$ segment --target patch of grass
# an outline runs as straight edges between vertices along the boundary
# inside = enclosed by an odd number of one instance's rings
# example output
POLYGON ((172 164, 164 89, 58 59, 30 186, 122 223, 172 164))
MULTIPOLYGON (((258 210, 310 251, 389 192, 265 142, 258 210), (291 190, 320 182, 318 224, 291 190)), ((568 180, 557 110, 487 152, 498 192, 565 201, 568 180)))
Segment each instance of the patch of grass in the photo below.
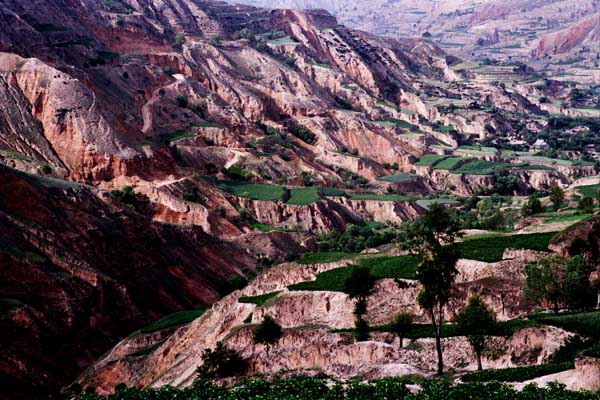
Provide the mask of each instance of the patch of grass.
POLYGON ((583 336, 598 338, 600 338, 600 311, 596 311, 592 312, 578 313, 573 314, 557 315, 539 315, 533 318, 539 323, 558 327, 568 331, 577 333, 583 336))
POLYGON ((255 223, 251 226, 255 229, 259 231, 267 233, 269 232, 273 232, 277 231, 284 232, 286 231, 286 229, 281 227, 277 227, 270 225, 262 223, 255 223))
POLYGON ((329 263, 339 261, 343 259, 351 258, 357 255, 353 253, 339 252, 319 252, 317 253, 308 254, 296 261, 300 264, 308 265, 312 264, 329 263))
POLYGON ((398 202, 411 201, 415 199, 408 196, 388 194, 351 194, 350 197, 351 200, 380 201, 393 201, 398 202))
POLYGON ((168 144, 172 142, 175 142, 183 139, 195 137, 197 135, 196 134, 190 131, 179 131, 169 134, 164 134, 159 136, 160 141, 168 144))
POLYGON ((233 195, 254 200, 267 201, 275 201, 281 199, 284 193, 284 188, 278 185, 260 184, 253 184, 240 182, 226 181, 222 181, 218 183, 217 187, 222 190, 233 195))
POLYGON ((425 154, 413 165, 418 166, 420 166, 431 167, 435 165, 448 157, 448 156, 436 154, 425 154))
POLYGON ((193 127, 206 128, 219 128, 222 126, 217 123, 208 121, 202 121, 193 123, 192 124, 193 127))
POLYGON ((332 197, 347 197, 348 195, 346 192, 340 189, 334 188, 321 188, 320 191, 323 196, 332 197))
POLYGON ((578 222, 587 218, 588 218, 593 215, 591 214, 576 214, 572 215, 560 215, 546 219, 542 222, 545 224, 555 223, 568 222, 578 222))
POLYGON ((292 205, 307 205, 315 202, 320 199, 319 190, 317 187, 307 187, 305 188, 294 188, 290 189, 290 197, 286 203, 292 205))
POLYGON ((600 189, 600 184, 596 184, 594 185, 589 185, 577 187, 577 191, 578 191, 584 196, 593 197, 591 198, 596 198, 600 189))
POLYGON ((396 183, 407 183, 412 181, 413 177, 413 176, 408 174, 402 173, 398 173, 398 174, 380 177, 376 179, 379 181, 389 182, 396 183))
POLYGON ((462 258, 487 262, 496 262, 501 261, 504 251, 509 248, 518 249, 526 249, 540 251, 548 251, 548 245, 550 241, 556 234, 554 231, 547 233, 538 233, 521 235, 492 236, 473 238, 467 238, 462 242, 459 243, 459 248, 462 258))
POLYGON ((241 303, 254 304, 258 306, 259 307, 261 307, 269 300, 276 297, 280 292, 281 291, 276 291, 278 292, 273 292, 261 295, 255 296, 241 297, 237 300, 241 303))
POLYGON ((459 167, 452 170, 453 173, 458 174, 483 175, 491 175, 496 169, 501 168, 505 168, 513 166, 509 163, 492 162, 484 160, 478 159, 467 162, 459 167))
POLYGON ((449 157, 443 160, 442 160, 433 166, 434 171, 435 170, 446 170, 450 171, 457 167, 458 165, 468 159, 463 157, 449 157))
POLYGON ((145 356, 151 354, 161 346, 164 342, 165 341, 161 341, 154 344, 150 345, 138 350, 135 352, 127 355, 126 357, 136 357, 145 356))
POLYGON ((409 130, 418 129, 418 127, 414 126, 414 125, 407 122, 406 121, 395 118, 388 118, 388 119, 377 121, 376 122, 381 125, 388 126, 395 126, 400 128, 409 130))
MULTIPOLYGON (((358 263, 359 266, 363 266, 371 268, 371 273, 378 279, 415 279, 415 275, 417 263, 417 259, 412 256, 401 256, 397 257, 378 257, 361 259, 358 263)), ((343 292, 345 279, 350 275, 353 266, 348 266, 323 272, 317 275, 316 280, 300 283, 289 287, 290 290, 331 291, 343 292)))
POLYGON ((468 373, 461 378, 463 382, 487 382, 491 381, 510 382, 522 382, 543 376, 565 371, 574 368, 574 364, 570 361, 565 363, 557 364, 551 364, 521 367, 498 369, 490 369, 482 371, 468 373))
POLYGON ((150 333, 173 327, 191 322, 201 316, 205 311, 204 307, 203 309, 199 309, 187 311, 182 311, 171 314, 155 322, 150 325, 140 329, 139 333, 150 333))

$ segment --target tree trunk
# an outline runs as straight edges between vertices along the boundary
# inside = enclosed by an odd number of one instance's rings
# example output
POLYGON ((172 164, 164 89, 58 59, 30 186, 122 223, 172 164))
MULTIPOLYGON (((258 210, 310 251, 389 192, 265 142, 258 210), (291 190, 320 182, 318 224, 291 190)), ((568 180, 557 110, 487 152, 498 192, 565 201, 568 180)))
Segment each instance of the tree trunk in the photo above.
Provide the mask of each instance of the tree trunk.
POLYGON ((432 307, 431 314, 432 324, 434 328, 435 336, 436 348, 438 359, 437 371, 437 375, 442 375, 444 370, 443 359, 443 355, 441 341, 443 310, 442 306, 438 304, 438 311, 439 317, 436 323, 435 312, 432 307))
POLYGON ((478 371, 482 371, 483 370, 482 366, 481 357, 481 351, 478 351, 476 352, 477 358, 478 371))
POLYGON ((400 348, 403 348, 403 335, 401 335, 399 336, 400 342, 400 348))
POLYGON ((600 309, 600 290, 598 290, 597 297, 597 303, 596 308, 599 309, 600 309))

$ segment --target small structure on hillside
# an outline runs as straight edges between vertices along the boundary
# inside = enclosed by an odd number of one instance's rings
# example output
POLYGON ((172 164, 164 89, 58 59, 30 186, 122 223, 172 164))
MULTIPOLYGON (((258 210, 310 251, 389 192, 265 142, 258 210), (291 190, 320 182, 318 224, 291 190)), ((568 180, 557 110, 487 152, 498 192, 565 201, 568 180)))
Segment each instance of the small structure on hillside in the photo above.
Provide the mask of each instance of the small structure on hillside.
POLYGON ((537 139, 535 143, 532 145, 533 149, 537 151, 542 151, 547 150, 551 147, 542 139, 537 139))

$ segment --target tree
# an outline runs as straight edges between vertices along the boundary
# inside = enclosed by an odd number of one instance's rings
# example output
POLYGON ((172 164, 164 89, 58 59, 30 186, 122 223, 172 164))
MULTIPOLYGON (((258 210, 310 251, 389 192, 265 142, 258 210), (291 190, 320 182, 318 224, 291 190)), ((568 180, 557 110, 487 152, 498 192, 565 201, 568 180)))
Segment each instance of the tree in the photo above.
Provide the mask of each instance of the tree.
POLYGON ((460 332, 466 335, 471 346, 476 355, 477 359, 478 370, 482 371, 481 354, 485 348, 487 336, 492 332, 496 324, 496 318, 494 312, 481 300, 479 296, 474 296, 469 301, 467 305, 456 317, 456 322, 460 332))
POLYGON ((265 315, 262 322, 253 329, 253 340, 255 344, 259 343, 263 344, 267 346, 267 353, 269 349, 269 346, 278 342, 282 335, 282 328, 270 315, 265 315))
POLYGON ((184 34, 182 33, 177 33, 175 39, 175 43, 178 48, 181 48, 186 42, 186 38, 184 34))
POLYGON ((558 186, 554 186, 551 190, 550 195, 549 197, 551 202, 553 203, 554 209, 556 212, 560 208, 565 198, 565 194, 563 190, 558 186))
POLYGON ((525 216, 531 216, 539 213, 543 211, 543 208, 541 202, 538 197, 534 195, 535 196, 530 196, 528 200, 523 206, 522 210, 522 214, 525 216))
POLYGON ((403 247, 417 257, 419 261, 417 269, 417 278, 423 287, 418 296, 417 301, 422 308, 427 311, 433 324, 438 358, 438 374, 443 374, 443 357, 441 343, 444 309, 451 296, 454 282, 457 273, 456 264, 460 256, 456 241, 461 236, 459 222, 455 216, 440 205, 435 204, 421 217, 408 226, 403 247))
POLYGON ((394 332, 398 335, 400 342, 400 347, 403 348, 403 340, 406 335, 410 332, 413 326, 413 321, 414 317, 412 313, 403 312, 398 314, 392 323, 392 328, 394 332))
POLYGON ((356 317, 355 324, 355 336, 358 341, 368 340, 368 326, 364 318, 367 311, 367 298, 372 292, 376 280, 371 273, 370 268, 366 267, 353 267, 350 273, 344 282, 344 291, 350 298, 357 299, 354 312, 356 317))
POLYGON ((200 376, 207 379, 224 378, 243 375, 248 370, 248 362, 236 351, 225 347, 222 342, 218 342, 216 347, 214 350, 208 349, 205 350, 202 357, 203 365, 198 367, 197 371, 200 376))
POLYGON ((592 214, 594 211, 594 201, 591 197, 587 196, 581 198, 578 202, 578 209, 586 213, 592 214))
POLYGON ((574 309, 586 308, 593 300, 594 295, 589 278, 592 269, 586 264, 581 256, 566 258, 558 256, 552 256, 541 259, 536 263, 530 263, 525 266, 526 279, 524 292, 526 300, 530 303, 548 302, 556 314, 562 305, 574 309))

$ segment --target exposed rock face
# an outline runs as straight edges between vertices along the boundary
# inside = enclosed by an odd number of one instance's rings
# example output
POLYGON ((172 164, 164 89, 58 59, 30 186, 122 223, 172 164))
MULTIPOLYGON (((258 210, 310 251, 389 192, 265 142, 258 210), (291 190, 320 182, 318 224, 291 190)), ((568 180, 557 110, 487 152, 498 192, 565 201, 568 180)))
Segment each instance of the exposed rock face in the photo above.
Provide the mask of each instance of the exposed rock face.
POLYGON ((112 345, 113 341, 168 313, 213 302, 227 291, 227 280, 254 266, 253 257, 234 245, 216 240, 195 227, 178 227, 151 223, 147 218, 129 210, 96 190, 89 187, 22 173, 0 165, 0 275, 2 366, 0 372, 3 382, 11 382, 3 389, 1 397, 16 399, 45 397, 71 381, 81 370, 112 345))
MULTIPOLYGON (((176 385, 184 386, 192 383, 204 348, 213 348, 219 340, 237 350, 250 360, 252 373, 272 374, 282 370, 301 373, 314 369, 341 378, 359 376, 366 379, 413 373, 428 376, 435 370, 436 362, 433 339, 419 339, 407 348, 400 348, 398 337, 389 333, 373 333, 370 342, 355 343, 350 333, 332 333, 331 329, 351 328, 354 324, 354 302, 345 293, 322 291, 288 291, 289 285, 314 279, 318 273, 347 265, 348 260, 334 263, 310 265, 282 264, 262 274, 247 287, 226 297, 200 318, 170 334, 156 351, 145 357, 131 357, 125 356, 149 344, 160 342, 166 338, 139 337, 126 339, 80 378, 83 384, 96 386, 103 392, 110 392, 119 379, 125 379, 128 384, 176 385), (271 315, 285 328, 283 338, 267 352, 265 346, 252 344, 252 324, 260 322, 265 315, 271 315), (263 294, 281 292, 260 307, 238 302, 239 297, 263 294)), ((540 253, 514 250, 507 251, 502 262, 490 264, 461 260, 456 302, 451 302, 445 319, 449 321, 464 303, 464 297, 477 293, 498 313, 501 319, 513 317, 526 309, 513 299, 519 294, 522 279, 522 264, 538 257, 540 253), (506 307, 500 298, 502 293, 513 298, 506 307)), ((493 338, 492 348, 507 350, 498 355, 493 351, 483 360, 486 368, 539 364, 563 343, 570 334, 555 327, 525 328, 510 338, 493 338)), ((373 325, 387 324, 400 311, 416 313, 419 322, 427 322, 427 316, 415 305, 419 287, 416 282, 406 281, 400 286, 394 280, 384 279, 377 282, 374 292, 368 299, 367 321, 373 325)), ((476 365, 466 338, 457 337, 443 340, 446 364, 460 371, 476 369, 476 365)))
POLYGON ((581 46, 587 44, 592 46, 600 41, 600 12, 579 21, 577 24, 576 24, 564 30, 546 35, 541 38, 533 52, 533 55, 540 58, 549 55, 568 53, 581 46))
POLYGON ((577 376, 575 389, 593 390, 600 387, 600 360, 596 358, 584 357, 577 359, 575 362, 576 378, 577 376))

